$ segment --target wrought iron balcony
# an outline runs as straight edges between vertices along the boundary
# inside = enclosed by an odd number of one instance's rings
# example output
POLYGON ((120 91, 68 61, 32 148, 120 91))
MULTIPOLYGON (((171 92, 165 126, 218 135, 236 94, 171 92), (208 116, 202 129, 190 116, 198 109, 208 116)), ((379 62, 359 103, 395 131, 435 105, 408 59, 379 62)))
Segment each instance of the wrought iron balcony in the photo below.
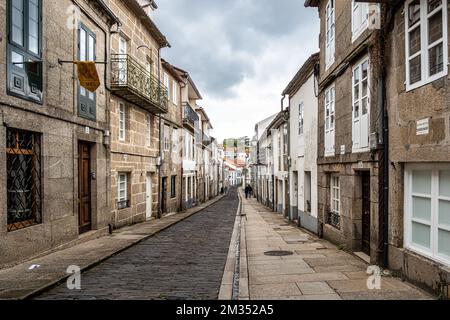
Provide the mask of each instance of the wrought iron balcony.
POLYGON ((152 75, 137 61, 129 55, 125 54, 113 54, 111 57, 111 90, 117 95, 153 113, 167 113, 168 109, 168 93, 167 89, 156 77, 152 75))
POLYGON ((212 142, 212 141, 211 137, 204 133, 203 132, 202 144, 205 146, 209 146, 212 142))
POLYGON ((187 127, 193 131, 195 130, 196 125, 199 121, 199 117, 198 115, 191 106, 187 103, 186 104, 185 102, 184 107, 183 121, 186 126, 187 127))

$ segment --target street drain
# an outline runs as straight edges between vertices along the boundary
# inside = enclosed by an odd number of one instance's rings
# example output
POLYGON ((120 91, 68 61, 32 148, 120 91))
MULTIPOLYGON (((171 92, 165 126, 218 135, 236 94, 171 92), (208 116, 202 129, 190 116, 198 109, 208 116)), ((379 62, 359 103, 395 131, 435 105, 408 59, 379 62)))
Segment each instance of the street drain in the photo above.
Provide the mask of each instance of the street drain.
POLYGON ((267 251, 269 252, 265 252, 264 255, 269 256, 286 256, 293 255, 293 252, 289 251, 267 251))

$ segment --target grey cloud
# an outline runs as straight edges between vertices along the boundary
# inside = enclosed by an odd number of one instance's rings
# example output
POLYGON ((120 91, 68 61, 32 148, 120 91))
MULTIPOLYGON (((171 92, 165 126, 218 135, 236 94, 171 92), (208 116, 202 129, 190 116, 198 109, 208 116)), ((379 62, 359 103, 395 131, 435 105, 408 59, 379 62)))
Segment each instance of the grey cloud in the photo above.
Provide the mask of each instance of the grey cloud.
POLYGON ((307 29, 318 18, 311 9, 305 10, 301 0, 167 0, 159 0, 159 8, 156 12, 156 21, 161 30, 165 33, 174 48, 164 50, 163 55, 174 64, 189 71, 202 90, 207 92, 211 96, 227 98, 233 95, 233 87, 254 74, 253 61, 269 42, 276 41, 278 37, 287 36, 301 29, 307 29), (212 21, 216 24, 213 28, 207 21, 212 21), (231 53, 224 52, 224 48, 228 48, 231 53), (195 34, 190 34, 190 30, 195 30, 195 34))

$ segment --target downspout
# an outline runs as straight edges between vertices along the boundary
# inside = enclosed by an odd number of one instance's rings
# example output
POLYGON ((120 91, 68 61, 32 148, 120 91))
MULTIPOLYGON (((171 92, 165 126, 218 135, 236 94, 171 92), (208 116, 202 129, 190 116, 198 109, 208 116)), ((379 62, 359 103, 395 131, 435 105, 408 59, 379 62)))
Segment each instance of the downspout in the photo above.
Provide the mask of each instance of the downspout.
MULTIPOLYGON (((163 162, 162 138, 162 118, 160 113, 158 114, 159 124, 159 158, 160 160, 158 168, 158 190, 160 190, 158 200, 158 214, 157 218, 160 219, 162 216, 162 201, 163 193, 161 179, 161 170, 163 162)), ((159 47, 158 52, 158 81, 160 85, 161 75, 161 47, 159 47)), ((160 93, 159 92, 160 104, 162 98, 160 93)))
POLYGON ((391 29, 396 8, 400 5, 402 1, 396 1, 390 5, 386 4, 384 28, 381 29, 379 38, 381 67, 379 95, 380 115, 381 121, 379 130, 381 130, 382 137, 380 139, 380 143, 381 147, 380 151, 379 168, 380 172, 379 193, 379 206, 382 227, 380 246, 383 252, 379 256, 383 267, 388 267, 389 263, 389 178, 389 123, 387 102, 386 91, 387 93, 386 82, 386 77, 387 73, 386 66, 386 49, 387 37, 391 29))

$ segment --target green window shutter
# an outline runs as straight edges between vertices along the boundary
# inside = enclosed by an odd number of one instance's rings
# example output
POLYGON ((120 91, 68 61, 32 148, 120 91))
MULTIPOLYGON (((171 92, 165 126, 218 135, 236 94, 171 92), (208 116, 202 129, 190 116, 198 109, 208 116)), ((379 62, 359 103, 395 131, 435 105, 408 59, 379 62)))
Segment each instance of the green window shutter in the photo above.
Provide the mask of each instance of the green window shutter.
MULTIPOLYGON (((78 56, 80 61, 96 61, 96 38, 95 34, 91 31, 84 25, 81 23, 78 32, 78 56)), ((96 121, 96 93, 92 93, 80 86, 78 82, 78 114, 79 116, 89 120, 96 121)))
POLYGON ((43 89, 42 76, 42 70, 43 70, 41 58, 42 50, 42 0, 8 0, 8 13, 7 17, 8 21, 8 32, 9 36, 7 50, 8 76, 8 93, 17 96, 30 100, 38 102, 42 102, 42 93, 43 89))

